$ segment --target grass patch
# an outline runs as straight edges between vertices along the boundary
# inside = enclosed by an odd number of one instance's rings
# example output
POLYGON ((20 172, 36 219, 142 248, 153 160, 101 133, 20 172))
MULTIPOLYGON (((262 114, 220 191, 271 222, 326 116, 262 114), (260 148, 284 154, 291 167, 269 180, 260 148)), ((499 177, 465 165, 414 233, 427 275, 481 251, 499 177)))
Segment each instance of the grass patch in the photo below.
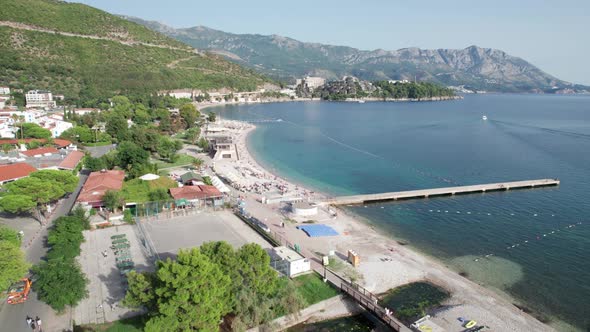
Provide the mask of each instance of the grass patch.
POLYGON ((363 279, 362 274, 349 264, 335 257, 329 257, 329 263, 328 265, 329 269, 342 275, 349 281, 358 282, 363 279))
POLYGON ((160 169, 165 168, 181 166, 186 165, 192 165, 196 159, 196 158, 193 157, 185 154, 179 154, 176 161, 172 163, 162 160, 155 160, 153 161, 160 169))
POLYGON ((129 318, 113 322, 101 324, 93 324, 77 326, 74 326, 74 332, 142 332, 147 319, 143 316, 136 316, 129 318))
POLYGON ((138 203, 150 201, 149 196, 149 192, 157 188, 162 188, 166 189, 177 187, 177 182, 167 177, 162 176, 158 179, 150 181, 146 181, 139 179, 135 179, 128 181, 124 182, 123 186, 121 191, 126 202, 136 202, 138 203))
POLYGON ((335 296, 339 294, 339 291, 334 288, 328 283, 324 283, 322 277, 315 273, 311 273, 294 278, 293 281, 295 284, 297 291, 303 297, 305 301, 307 306, 309 306, 335 296))
POLYGON ((410 323, 420 318, 426 314, 426 310, 438 306, 444 301, 450 297, 449 293, 443 289, 437 286, 427 282, 415 282, 392 289, 386 294, 380 302, 382 306, 392 309, 396 317, 407 323, 410 323))

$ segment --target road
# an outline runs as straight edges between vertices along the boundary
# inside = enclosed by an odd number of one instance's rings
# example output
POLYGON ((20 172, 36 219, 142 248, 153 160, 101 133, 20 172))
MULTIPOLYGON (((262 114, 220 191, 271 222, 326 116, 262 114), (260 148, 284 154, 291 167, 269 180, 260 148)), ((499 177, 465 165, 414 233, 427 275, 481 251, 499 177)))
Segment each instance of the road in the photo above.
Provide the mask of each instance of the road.
MULTIPOLYGON (((31 291, 28 299, 25 303, 16 305, 8 305, 3 298, 0 310, 0 330, 14 332, 31 332, 31 328, 26 325, 26 316, 28 315, 33 317, 38 316, 41 318, 43 331, 48 332, 60 332, 69 330, 70 326, 71 316, 70 309, 61 315, 57 315, 51 307, 37 299, 37 294, 31 291)), ((80 174, 78 186, 75 191, 66 198, 61 201, 59 205, 51 216, 50 221, 47 226, 41 228, 40 232, 30 246, 24 248, 25 254, 28 261, 33 264, 38 263, 45 255, 48 249, 45 245, 48 226, 52 224, 54 220, 61 216, 67 215, 73 206, 81 188, 88 178, 88 174, 80 174)))

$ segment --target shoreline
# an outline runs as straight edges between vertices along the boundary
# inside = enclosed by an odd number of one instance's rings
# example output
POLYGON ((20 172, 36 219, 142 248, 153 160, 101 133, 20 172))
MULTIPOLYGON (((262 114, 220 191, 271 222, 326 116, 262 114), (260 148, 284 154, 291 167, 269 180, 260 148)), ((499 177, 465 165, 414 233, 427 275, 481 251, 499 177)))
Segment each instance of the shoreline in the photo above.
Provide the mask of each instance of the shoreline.
MULTIPOLYGON (((326 252, 327 248, 336 248, 338 252, 345 253, 347 248, 358 248, 363 262, 357 270, 364 276, 363 286, 376 293, 383 293, 390 289, 412 282, 421 281, 429 281, 451 292, 451 297, 444 305, 450 307, 438 313, 432 318, 435 323, 448 330, 453 330, 458 328, 456 317, 469 317, 491 327, 495 330, 508 331, 524 331, 528 330, 543 331, 553 331, 553 326, 544 324, 515 305, 524 306, 501 289, 490 289, 464 277, 447 266, 445 262, 416 248, 402 244, 393 236, 365 218, 345 209, 331 207, 340 216, 337 221, 321 222, 331 226, 342 234, 337 240, 315 240, 293 234, 297 241, 319 252, 326 252), (391 260, 385 263, 380 259, 385 255, 391 260), (392 263, 396 266, 394 274, 390 271, 392 263)), ((247 143, 248 136, 257 128, 252 124, 235 120, 222 120, 227 123, 241 123, 244 129, 238 132, 235 143, 241 157, 250 165, 265 174, 269 178, 274 178, 289 184, 290 188, 296 188, 304 192, 313 193, 313 198, 318 199, 330 195, 308 188, 303 184, 288 180, 282 177, 274 170, 263 167, 255 158, 247 143)), ((264 216, 272 217, 272 212, 280 214, 280 208, 264 205, 257 212, 264 216)), ((552 320, 552 323, 561 324, 559 320, 552 320)))
POLYGON ((228 101, 216 103, 206 102, 193 102, 198 110, 203 110, 208 108, 225 106, 228 105, 237 105, 260 104, 272 103, 295 102, 336 102, 359 103, 370 102, 368 103, 379 102, 432 102, 441 101, 462 100, 465 98, 461 95, 456 95, 454 96, 426 97, 426 98, 381 98, 372 97, 354 98, 348 98, 344 100, 326 100, 319 98, 306 98, 300 97, 295 99, 287 98, 268 98, 258 101, 241 102, 233 101, 228 101))

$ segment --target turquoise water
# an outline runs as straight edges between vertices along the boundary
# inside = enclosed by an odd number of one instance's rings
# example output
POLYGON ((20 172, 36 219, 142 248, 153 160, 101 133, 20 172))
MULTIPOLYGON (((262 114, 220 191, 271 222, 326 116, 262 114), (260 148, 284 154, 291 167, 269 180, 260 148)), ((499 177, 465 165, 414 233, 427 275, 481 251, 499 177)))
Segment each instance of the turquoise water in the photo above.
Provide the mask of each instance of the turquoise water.
POLYGON ((255 157, 266 167, 272 168, 285 177, 333 195, 380 192, 541 178, 560 178, 560 187, 415 200, 349 208, 395 236, 405 240, 418 249, 442 260, 449 266, 490 287, 502 290, 527 306, 545 315, 569 322, 583 329, 590 327, 590 188, 590 97, 580 96, 506 95, 475 95, 457 101, 414 103, 338 103, 316 102, 229 106, 216 109, 220 117, 243 120, 284 120, 260 123, 248 142, 255 157), (484 114, 488 116, 488 121, 481 120, 484 114))

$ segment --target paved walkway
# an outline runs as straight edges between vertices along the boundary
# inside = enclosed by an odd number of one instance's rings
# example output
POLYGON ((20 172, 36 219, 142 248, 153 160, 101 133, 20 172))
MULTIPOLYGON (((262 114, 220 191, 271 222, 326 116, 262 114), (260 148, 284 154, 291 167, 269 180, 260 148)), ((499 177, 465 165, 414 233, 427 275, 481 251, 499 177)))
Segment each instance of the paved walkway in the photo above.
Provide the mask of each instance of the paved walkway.
MULTIPOLYGON (((31 330, 25 323, 26 316, 39 316, 43 323, 43 331, 48 332, 60 332, 68 330, 71 326, 71 313, 69 309, 61 315, 57 315, 53 309, 41 301, 37 299, 37 294, 32 290, 26 303, 15 305, 8 305, 3 300, 0 304, 0 331, 21 332, 30 332, 31 330)), ((28 226, 24 226, 22 229, 25 233, 23 244, 23 249, 25 253, 27 261, 33 264, 39 263, 46 253, 48 249, 45 245, 48 227, 59 217, 68 214, 75 202, 81 188, 88 176, 80 173, 80 178, 78 186, 75 191, 66 198, 61 200, 45 226, 41 226, 37 221, 28 220, 28 226)))

